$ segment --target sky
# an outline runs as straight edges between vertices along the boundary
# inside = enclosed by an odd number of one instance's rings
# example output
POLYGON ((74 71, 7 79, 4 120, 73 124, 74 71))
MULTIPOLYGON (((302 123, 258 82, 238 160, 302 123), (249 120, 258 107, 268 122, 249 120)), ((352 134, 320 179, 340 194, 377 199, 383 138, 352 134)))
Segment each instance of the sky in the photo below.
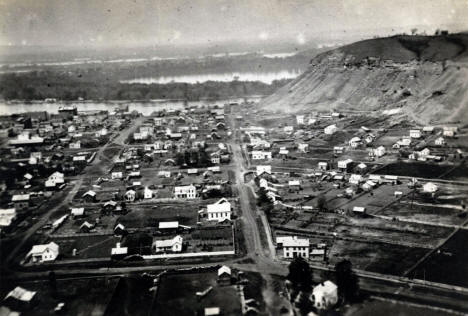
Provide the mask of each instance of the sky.
POLYGON ((453 31, 468 30, 468 0, 203 0, 0 0, 0 45, 53 45, 86 46, 90 45, 111 46, 200 44, 227 41, 271 41, 290 40, 304 45, 313 38, 320 38, 324 40, 348 33, 366 36, 407 31, 416 26, 420 31, 425 30, 432 33, 436 28, 444 28, 453 31))

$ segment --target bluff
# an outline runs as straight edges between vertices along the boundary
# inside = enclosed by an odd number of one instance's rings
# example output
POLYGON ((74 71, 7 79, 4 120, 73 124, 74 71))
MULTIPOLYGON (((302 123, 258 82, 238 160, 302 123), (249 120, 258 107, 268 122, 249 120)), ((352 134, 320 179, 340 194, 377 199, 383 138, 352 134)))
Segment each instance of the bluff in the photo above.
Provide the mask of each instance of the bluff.
POLYGON ((399 108, 402 113, 406 113, 409 117, 422 124, 438 124, 459 122, 464 123, 468 122, 468 33, 431 36, 412 36, 404 35, 366 40, 347 45, 321 54, 312 59, 308 68, 303 74, 262 101, 261 106, 272 111, 297 112, 306 110, 321 111, 335 110, 340 111, 369 111, 386 110, 399 108))

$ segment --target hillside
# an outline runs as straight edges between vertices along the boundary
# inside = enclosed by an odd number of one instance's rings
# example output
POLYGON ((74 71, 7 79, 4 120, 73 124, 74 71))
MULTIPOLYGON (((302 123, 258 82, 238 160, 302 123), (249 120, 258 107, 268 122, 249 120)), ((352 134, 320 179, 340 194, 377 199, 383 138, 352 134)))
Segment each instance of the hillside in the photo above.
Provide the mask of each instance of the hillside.
POLYGON ((468 122, 468 34, 454 34, 442 36, 398 36, 360 41, 319 55, 312 60, 308 69, 299 77, 264 100, 261 105, 266 109, 293 112, 307 110, 327 111, 331 109, 369 111, 387 109, 400 108, 416 121, 423 123, 468 122))

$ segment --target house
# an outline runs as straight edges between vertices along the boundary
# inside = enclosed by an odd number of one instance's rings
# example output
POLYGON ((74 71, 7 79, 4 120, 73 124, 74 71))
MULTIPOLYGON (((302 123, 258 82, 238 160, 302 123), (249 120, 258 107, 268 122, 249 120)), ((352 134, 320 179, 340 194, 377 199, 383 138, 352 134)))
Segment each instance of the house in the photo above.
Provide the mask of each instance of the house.
POLYGON ((123 236, 127 234, 128 233, 124 226, 120 223, 118 223, 114 228, 114 235, 119 236, 123 236))
POLYGON ((207 212, 208 220, 215 220, 219 222, 221 222, 227 219, 227 220, 231 220, 231 214, 232 212, 231 207, 231 203, 225 198, 221 198, 221 199, 216 202, 217 203, 207 205, 207 212))
POLYGON ((114 259, 121 259, 128 255, 128 247, 121 247, 121 243, 119 242, 117 242, 115 247, 111 249, 111 258, 114 259))
POLYGON ((45 182, 45 186, 48 187, 54 187, 59 184, 63 184, 65 182, 64 175, 63 173, 57 171, 55 172, 49 176, 45 182))
POLYGON ((444 127, 443 128, 443 136, 450 137, 454 137, 455 135, 458 131, 458 127, 454 126, 446 126, 444 127))
POLYGON ((257 165, 256 168, 256 173, 258 177, 264 173, 271 174, 271 165, 257 165))
POLYGON ((417 139, 421 137, 421 130, 419 130, 413 129, 415 130, 410 130, 410 138, 414 138, 417 139))
POLYGON ((297 125, 304 125, 305 123, 305 115, 296 115, 296 121, 297 125))
POLYGON ((325 134, 330 135, 334 134, 337 130, 337 126, 334 124, 332 125, 330 125, 324 128, 324 132, 325 134))
POLYGON ((9 208, 7 209, 0 209, 0 230, 5 227, 7 227, 11 225, 14 220, 15 220, 17 215, 16 210, 15 208, 9 208))
POLYGON ((309 255, 309 259, 315 261, 324 261, 326 258, 326 249, 322 248, 320 249, 312 249, 309 255))
POLYGON ((294 127, 292 126, 285 126, 283 129, 284 132, 287 133, 292 133, 294 131, 294 127))
POLYGON ((423 128, 423 132, 426 133, 433 133, 434 129, 434 126, 424 126, 423 128))
POLYGON ((323 310, 328 309, 334 306, 338 301, 338 289, 336 285, 328 280, 320 284, 315 287, 314 288, 310 297, 310 300, 313 304, 316 309, 323 310))
POLYGON ((33 263, 38 263, 54 261, 58 256, 59 254, 59 247, 56 243, 52 242, 48 243, 50 244, 34 245, 31 249, 26 256, 26 259, 31 258, 33 263))
POLYGON ((392 146, 394 149, 398 149, 402 147, 407 147, 411 145, 411 138, 404 138, 400 140, 392 146))
POLYGON ((125 201, 130 202, 131 202, 135 201, 136 195, 136 194, 135 190, 127 190, 129 191, 125 192, 124 199, 125 197, 125 201))
POLYGON ((75 141, 77 142, 72 142, 69 144, 69 148, 72 149, 80 149, 81 147, 81 142, 79 141, 75 141))
POLYGON ((444 138, 442 137, 440 137, 435 140, 435 145, 438 146, 442 146, 446 144, 444 143, 446 143, 444 138))
POLYGON ((197 197, 197 193, 196 188, 194 185, 188 185, 186 186, 176 186, 174 189, 174 197, 177 198, 189 199, 193 199, 197 197))
POLYGON ((373 155, 376 157, 382 157, 384 154, 385 156, 386 150, 384 146, 380 146, 377 148, 373 149, 373 155))
POLYGON ((294 258, 298 257, 309 258, 309 248, 310 246, 309 239, 305 238, 299 238, 296 236, 286 236, 282 237, 277 237, 276 241, 278 247, 283 247, 283 254, 284 258, 294 258))
POLYGON ((30 194, 19 194, 17 195, 13 195, 11 200, 13 203, 15 209, 17 210, 21 210, 25 209, 29 207, 30 198, 30 194))
POLYGON ((328 163, 326 162, 319 162, 318 165, 318 170, 326 171, 328 168, 328 163))
POLYGON ((443 136, 448 137, 454 137, 455 133, 453 130, 445 130, 444 128, 443 132, 443 136))
POLYGON ((298 144, 298 149, 300 152, 307 153, 309 149, 309 144, 305 143, 302 143, 298 144))
POLYGON ((80 226, 79 231, 82 233, 89 233, 94 227, 95 226, 87 221, 83 222, 80 226))
POLYGON ((217 152, 215 152, 210 154, 210 159, 213 164, 220 164, 221 160, 220 154, 217 152))
POLYGON ((153 249, 156 253, 161 252, 181 252, 182 250, 183 242, 183 238, 179 235, 178 235, 171 239, 161 240, 155 240, 153 243, 152 247, 153 249))
POLYGON ((82 208, 71 208, 71 215, 73 218, 77 218, 82 217, 85 215, 85 211, 84 207, 80 207, 82 208))
MULTIPOLYGON (((37 292, 27 290, 19 286, 18 286, 8 293, 3 300, 4 303, 11 308, 19 307, 20 310, 22 306, 26 307, 30 307, 35 299, 37 292)), ((17 312, 13 312, 8 308, 1 306, 0 309, 0 315, 5 316, 18 316, 22 313, 17 312), (2 312, 6 311, 6 313, 2 312)))
POLYGON ((122 179, 123 177, 123 172, 119 171, 115 171, 117 172, 112 172, 111 174, 111 178, 114 179, 122 179))
POLYGON ((333 151, 334 154, 342 154, 344 151, 344 147, 338 146, 334 146, 333 151))
POLYGON ((96 200, 96 192, 95 192, 91 190, 90 190, 86 192, 82 195, 83 199, 87 202, 95 202, 96 200))
POLYGON ((166 171, 162 170, 158 172, 158 177, 166 178, 170 178, 171 177, 171 173, 170 171, 166 171))
POLYGON ((158 225, 158 230, 163 233, 174 233, 178 231, 179 227, 179 222, 177 221, 170 221, 166 222, 159 222, 158 225))
POLYGON ((267 151, 252 151, 251 154, 253 160, 260 160, 271 159, 272 157, 272 153, 267 151))
POLYGON ((428 193, 435 193, 438 189, 437 185, 431 182, 427 182, 427 183, 423 185, 423 192, 428 193))
POLYGON ((367 170, 367 165, 361 162, 361 163, 357 165, 357 171, 362 174, 363 172, 364 174, 367 170))
POLYGON ((153 191, 147 187, 145 187, 143 193, 144 200, 145 199, 151 199, 153 196, 153 191))
POLYGON ((301 184, 299 180, 290 180, 289 182, 288 180, 288 185, 290 190, 297 191, 299 191, 301 188, 301 184))
POLYGON ((221 311, 219 307, 207 307, 205 308, 204 309, 204 316, 216 316, 221 315, 221 311))
POLYGON ((348 159, 338 161, 337 166, 341 171, 346 171, 350 168, 353 161, 353 160, 348 158, 348 159))
POLYGON ((221 286, 226 286, 231 285, 231 276, 232 278, 231 269, 227 266, 224 265, 220 267, 217 272, 218 277, 217 278, 217 283, 221 286))
POLYGON ((358 137, 353 137, 348 143, 351 148, 357 148, 361 143, 361 139, 358 137))
POLYGON ((363 179, 362 175, 358 174, 352 174, 349 179, 349 183, 352 184, 359 185, 363 180, 363 179))
POLYGON ((366 213, 366 208, 364 207, 354 206, 352 210, 353 212, 353 213, 362 215, 366 213))

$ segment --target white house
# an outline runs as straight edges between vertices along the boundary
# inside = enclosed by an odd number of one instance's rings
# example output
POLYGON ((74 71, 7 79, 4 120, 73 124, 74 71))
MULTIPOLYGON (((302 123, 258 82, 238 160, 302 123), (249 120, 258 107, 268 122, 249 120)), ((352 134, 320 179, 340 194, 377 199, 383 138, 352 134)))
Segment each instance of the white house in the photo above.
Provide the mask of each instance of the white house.
POLYGON ((196 188, 194 185, 188 185, 184 186, 176 186, 174 189, 174 197, 176 198, 193 199, 197 197, 197 193, 196 188))
POLYGON ((328 163, 326 162, 319 162, 318 165, 318 169, 321 170, 326 171, 328 168, 328 163))
POLYGON ((159 240, 155 240, 153 243, 153 248, 155 252, 180 252, 182 251, 183 239, 180 235, 178 235, 171 239, 159 240))
POLYGON ((373 151, 374 156, 377 157, 381 157, 385 155, 386 151, 385 147, 384 146, 380 146, 376 148, 373 151))
POLYGON ((119 171, 117 172, 112 172, 111 174, 111 178, 114 179, 122 179, 123 177, 123 172, 119 171))
POLYGON ((215 220, 219 222, 221 222, 227 219, 227 220, 231 220, 231 214, 232 212, 231 207, 231 203, 225 198, 221 198, 220 200, 215 203, 207 205, 207 212, 208 220, 215 220))
POLYGON ((259 175, 263 174, 264 173, 271 174, 271 165, 257 165, 256 168, 256 174, 259 175))
POLYGON ((72 142, 69 144, 69 148, 72 149, 80 149, 81 147, 81 142, 79 141, 75 141, 77 142, 72 142))
POLYGON ((324 128, 324 133, 328 135, 334 134, 337 130, 337 126, 334 124, 332 125, 330 125, 324 128))
POLYGON ((445 130, 444 128, 443 132, 443 136, 450 137, 454 137, 455 133, 453 130, 445 130))
POLYGON ((321 310, 328 309, 332 307, 337 303, 338 299, 338 289, 336 285, 328 280, 320 284, 315 287, 314 288, 310 297, 311 302, 313 303, 314 307, 321 310))
POLYGON ((427 193, 435 193, 438 189, 437 185, 431 182, 427 182, 423 187, 423 191, 427 193))
POLYGON ((283 247, 283 256, 286 258, 293 258, 298 257, 309 258, 310 243, 308 238, 299 238, 296 236, 285 236, 283 237, 277 237, 276 241, 278 246, 283 247))
POLYGON ((339 169, 346 170, 348 169, 353 161, 353 160, 348 158, 348 159, 338 161, 337 165, 339 169))
POLYGON ((0 229, 3 227, 7 227, 11 225, 11 224, 15 219, 17 215, 16 210, 15 208, 9 208, 7 209, 0 209, 0 229))
POLYGON ((421 130, 410 130, 410 138, 413 138, 417 139, 421 137, 421 130))
POLYGON ((305 115, 296 115, 296 122, 298 125, 302 125, 305 124, 305 115))
POLYGON ((284 132, 287 133, 292 133, 294 131, 294 127, 292 126, 285 126, 283 129, 284 132))
POLYGON ((251 154, 253 160, 260 160, 271 159, 272 157, 272 153, 267 151, 252 151, 251 154))
POLYGON ((357 148, 361 143, 361 139, 358 137, 353 137, 349 142, 349 146, 352 148, 357 148))
POLYGON ((305 143, 302 143, 298 144, 298 149, 300 152, 307 153, 309 149, 309 144, 305 143))
POLYGON ((135 201, 136 196, 136 192, 133 190, 129 190, 125 193, 124 197, 127 202, 131 202, 135 201))
POLYGON ((153 191, 147 187, 145 187, 144 190, 144 199, 151 199, 153 196, 153 191))
POLYGON ((85 209, 83 208, 85 207, 80 207, 82 208, 71 208, 71 216, 75 218, 77 217, 81 217, 84 216, 85 209))
POLYGON ((435 140, 435 145, 440 146, 446 145, 445 144, 445 139, 442 137, 440 137, 435 140))
POLYGON ((48 243, 50 244, 34 245, 26 257, 27 258, 31 257, 32 258, 32 262, 37 263, 53 261, 56 259, 59 254, 59 247, 56 243, 52 242, 48 243))
POLYGON ((349 179, 349 183, 357 185, 361 182, 363 181, 363 179, 362 175, 356 174, 352 174, 349 179))
POLYGON ((56 185, 63 184, 64 182, 64 174, 57 171, 48 177, 48 178, 45 183, 45 186, 48 187, 55 187, 56 185))

